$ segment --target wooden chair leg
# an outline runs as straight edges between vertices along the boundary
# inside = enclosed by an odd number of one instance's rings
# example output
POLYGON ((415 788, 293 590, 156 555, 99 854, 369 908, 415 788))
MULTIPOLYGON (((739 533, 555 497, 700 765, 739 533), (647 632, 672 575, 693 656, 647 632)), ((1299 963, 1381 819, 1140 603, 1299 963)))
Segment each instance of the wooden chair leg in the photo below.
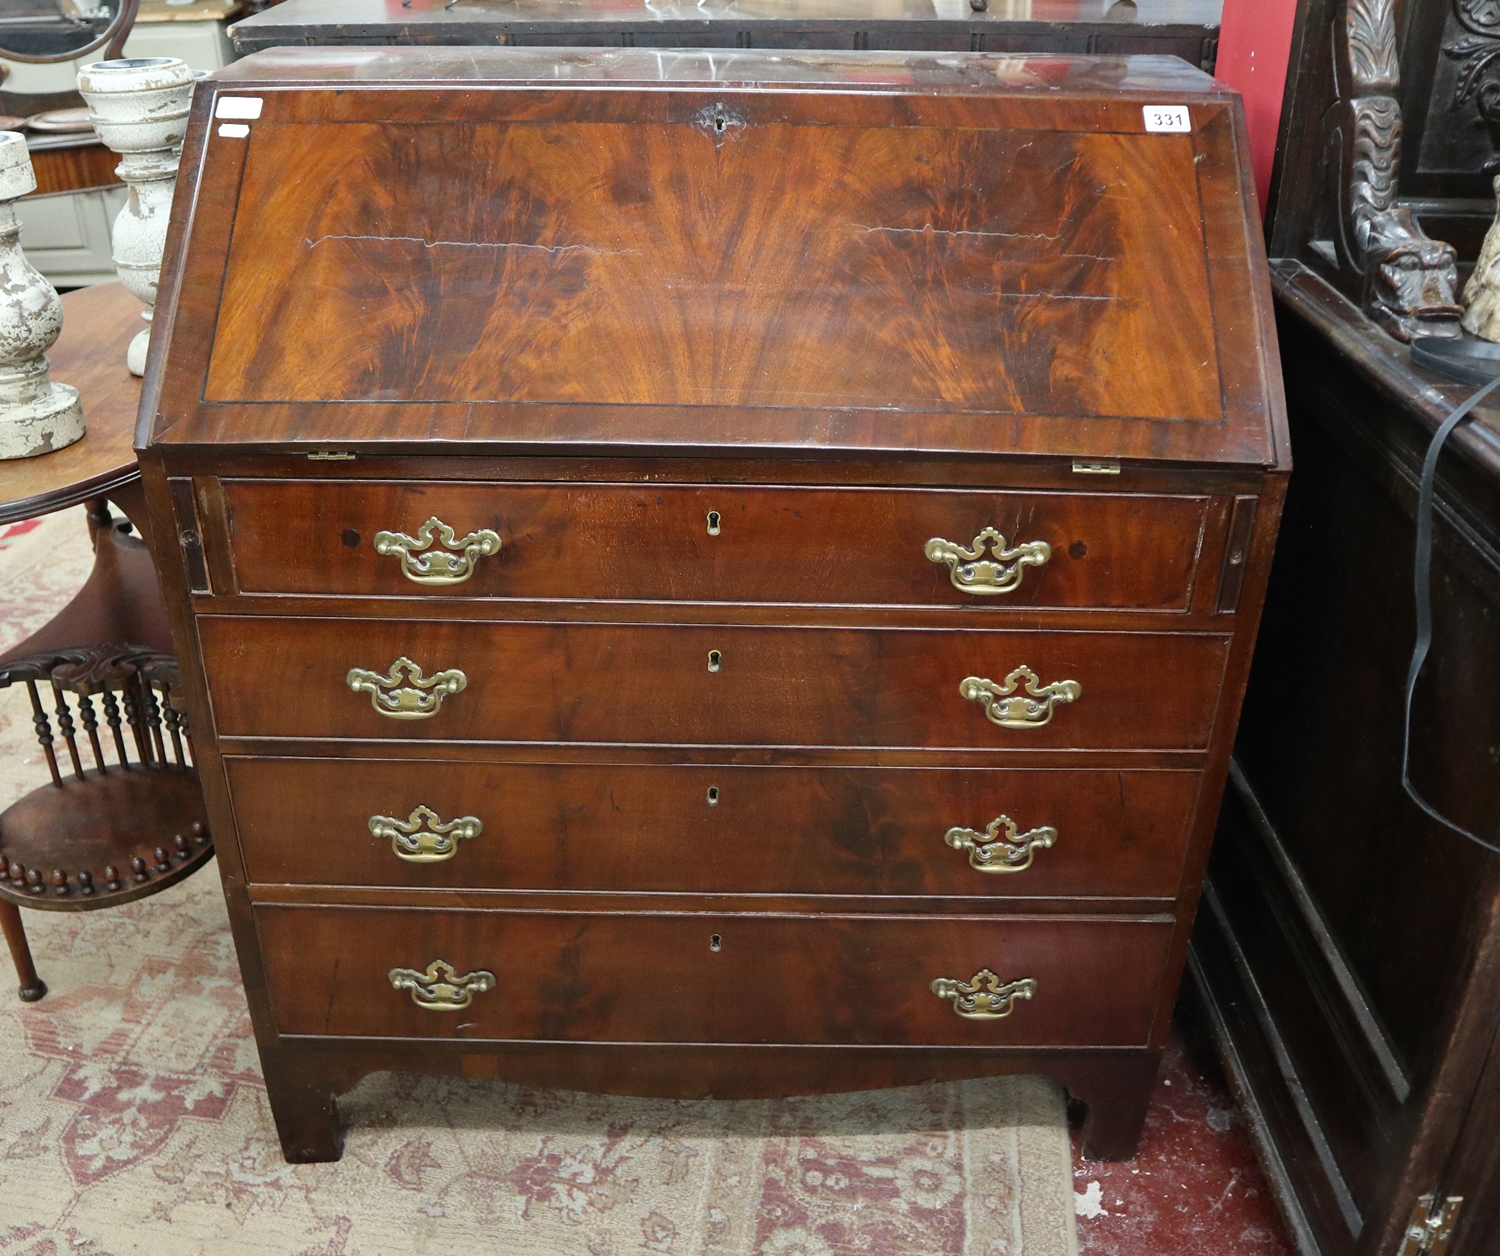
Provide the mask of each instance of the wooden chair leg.
POLYGON ((18 993, 21 1001, 32 1002, 40 1000, 47 992, 47 987, 37 973, 25 934, 19 910, 16 906, 8 901, 0 900, 0 921, 20 982, 18 993))

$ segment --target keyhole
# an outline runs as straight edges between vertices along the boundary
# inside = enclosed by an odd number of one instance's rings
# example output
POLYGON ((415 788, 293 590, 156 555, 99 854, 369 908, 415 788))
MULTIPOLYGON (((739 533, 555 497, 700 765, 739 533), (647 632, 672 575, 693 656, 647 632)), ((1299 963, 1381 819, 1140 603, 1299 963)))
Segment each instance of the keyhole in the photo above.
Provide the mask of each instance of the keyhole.
POLYGON ((710 650, 708 653, 708 661, 707 666, 709 671, 713 673, 720 672, 722 665, 722 653, 718 650, 710 650))
POLYGON ((717 134, 723 134, 727 126, 727 118, 725 114, 721 112, 716 112, 714 119, 714 128, 717 134))
POLYGON ((721 950, 722 940, 720 935, 715 934, 710 937, 710 950, 713 952, 718 952, 721 950))
POLYGON ((707 515, 707 531, 710 536, 718 536, 721 531, 721 517, 719 512, 715 511, 710 511, 707 515))
POLYGON ((719 788, 716 786, 708 787, 706 798, 707 804, 711 807, 718 805, 720 794, 719 788))

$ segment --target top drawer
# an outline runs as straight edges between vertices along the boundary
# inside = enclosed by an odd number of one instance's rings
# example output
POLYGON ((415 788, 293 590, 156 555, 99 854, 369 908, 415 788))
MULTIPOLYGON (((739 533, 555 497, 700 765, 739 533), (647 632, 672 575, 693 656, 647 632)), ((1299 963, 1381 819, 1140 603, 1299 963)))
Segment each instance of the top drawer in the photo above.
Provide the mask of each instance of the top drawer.
POLYGON ((677 485, 225 480, 234 563, 241 592, 553 599, 1032 607, 1187 610, 1210 514, 1208 497, 1001 491, 677 485))

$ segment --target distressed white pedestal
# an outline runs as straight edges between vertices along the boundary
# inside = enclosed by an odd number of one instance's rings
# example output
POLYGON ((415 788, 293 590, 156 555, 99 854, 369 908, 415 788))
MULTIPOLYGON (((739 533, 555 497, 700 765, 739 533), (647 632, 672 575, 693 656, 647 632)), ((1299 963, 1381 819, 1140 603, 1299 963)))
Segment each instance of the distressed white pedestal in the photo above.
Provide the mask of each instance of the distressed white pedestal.
POLYGON ((91 63, 78 73, 78 89, 88 104, 92 121, 104 144, 123 158, 116 172, 129 188, 129 197, 114 223, 112 250, 117 275, 128 290, 147 305, 143 317, 149 325, 133 339, 127 353, 127 366, 133 374, 143 375, 177 169, 193 87, 193 71, 179 58, 127 58, 91 63))
POLYGON ((51 381, 47 353, 62 329, 63 311, 57 292, 26 258, 20 244, 21 227, 13 203, 37 187, 25 139, 15 132, 0 132, 0 459, 22 458, 50 452, 76 442, 87 430, 77 389, 51 381))

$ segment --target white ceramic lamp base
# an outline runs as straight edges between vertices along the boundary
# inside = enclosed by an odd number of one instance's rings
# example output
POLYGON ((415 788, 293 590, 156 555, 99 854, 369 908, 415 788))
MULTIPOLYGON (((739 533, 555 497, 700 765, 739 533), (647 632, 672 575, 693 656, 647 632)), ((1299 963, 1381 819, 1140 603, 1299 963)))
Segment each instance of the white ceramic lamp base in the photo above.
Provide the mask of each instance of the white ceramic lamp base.
POLYGON ((46 351, 56 341, 63 323, 62 303, 53 287, 27 260, 20 245, 20 228, 13 202, 37 187, 25 139, 15 132, 0 132, 0 459, 18 459, 47 453, 78 441, 87 431, 77 389, 51 381, 46 351))
POLYGON ((128 345, 126 359, 127 369, 136 376, 143 376, 149 347, 151 327, 147 326, 135 335, 128 345))
MULTIPOLYGON (((15 373, 7 372, 0 376, 0 459, 6 460, 30 457, 51 452, 76 442, 87 430, 78 390, 68 385, 48 381, 48 393, 25 400, 10 400, 12 393, 29 391, 7 378, 15 373)), ((44 357, 42 374, 46 375, 46 361, 44 357)))
MULTIPOLYGON (((159 273, 170 220, 172 196, 196 73, 179 58, 124 58, 93 63, 80 69, 77 86, 90 108, 90 118, 104 144, 123 158, 115 173, 130 187, 130 196, 112 226, 112 252, 118 277, 127 289, 147 306, 148 324, 156 298, 159 273)), ((150 327, 135 336, 127 351, 127 368, 136 375, 144 374, 150 327)))

